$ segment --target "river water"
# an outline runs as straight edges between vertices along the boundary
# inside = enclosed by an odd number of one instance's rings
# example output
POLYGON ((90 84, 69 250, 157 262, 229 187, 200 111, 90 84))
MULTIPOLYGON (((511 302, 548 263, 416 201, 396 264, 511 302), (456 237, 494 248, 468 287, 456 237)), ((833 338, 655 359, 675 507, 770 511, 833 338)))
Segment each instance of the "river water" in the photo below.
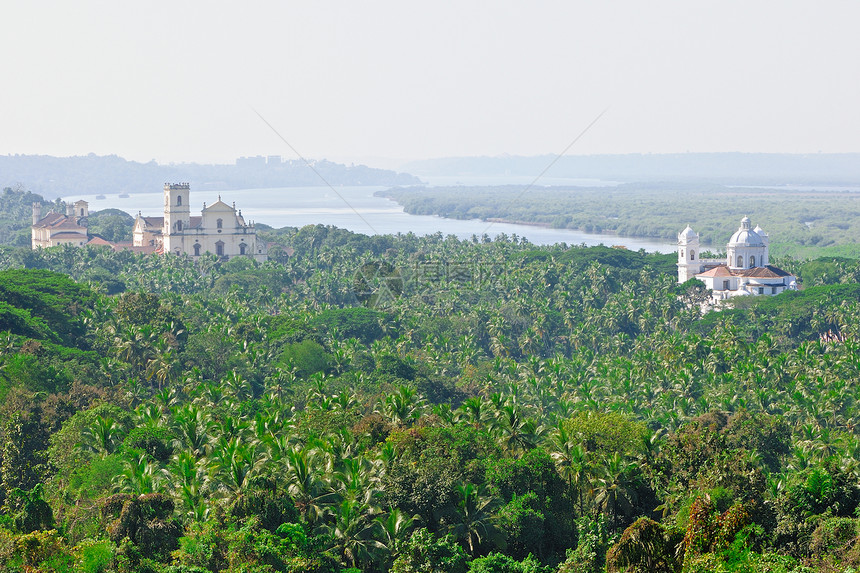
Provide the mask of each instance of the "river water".
MULTIPOLYGON (((412 233, 426 235, 439 232, 464 239, 485 234, 494 237, 503 233, 527 238, 532 243, 542 245, 560 243, 572 245, 623 245, 629 249, 668 253, 675 250, 674 244, 653 240, 587 233, 565 229, 556 229, 511 223, 490 223, 479 220, 458 220, 439 217, 407 214, 399 204, 386 198, 373 196, 375 192, 388 187, 370 186, 351 187, 345 186, 327 187, 315 186, 221 191, 191 190, 191 215, 197 214, 204 204, 212 204, 220 198, 228 204, 235 204, 241 211, 246 221, 254 221, 278 228, 286 226, 298 227, 315 224, 331 225, 364 234, 383 234, 412 233)), ((159 216, 163 215, 163 193, 134 194, 121 198, 115 193, 66 197, 66 201, 87 200, 92 211, 110 208, 122 209, 132 215, 159 216)))

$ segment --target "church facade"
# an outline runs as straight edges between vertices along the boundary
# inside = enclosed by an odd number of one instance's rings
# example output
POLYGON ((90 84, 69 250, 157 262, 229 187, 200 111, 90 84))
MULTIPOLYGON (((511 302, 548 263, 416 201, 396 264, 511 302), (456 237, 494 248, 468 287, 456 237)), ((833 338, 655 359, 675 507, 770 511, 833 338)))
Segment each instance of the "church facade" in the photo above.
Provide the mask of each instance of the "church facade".
POLYGON ((86 201, 80 200, 73 204, 68 204, 66 214, 51 212, 43 217, 41 213, 41 203, 33 203, 33 214, 31 230, 31 244, 33 249, 46 248, 67 244, 78 247, 85 246, 90 240, 88 229, 88 205, 86 201))
POLYGON ((171 184, 167 182, 164 187, 164 213, 162 217, 145 217, 139 213, 135 221, 133 232, 133 246, 138 247, 155 247, 157 252, 189 256, 195 259, 207 253, 213 254, 223 259, 228 259, 237 256, 246 256, 261 262, 267 260, 267 249, 264 241, 258 241, 255 226, 245 221, 240 210, 219 200, 207 207, 204 203, 200 216, 192 216, 190 208, 190 185, 186 183, 171 184))
POLYGON ((213 254, 224 260, 238 256, 250 257, 260 262, 267 260, 267 246, 264 241, 258 240, 255 226, 244 219, 240 210, 219 200, 207 207, 205 203, 199 216, 192 216, 190 208, 190 185, 186 183, 171 184, 164 184, 164 211, 162 217, 144 217, 140 212, 135 220, 132 243, 112 243, 89 233, 88 224, 89 211, 87 202, 82 200, 67 204, 66 214, 51 212, 42 217, 41 204, 33 203, 33 222, 31 228, 31 241, 33 249, 67 245, 78 247, 89 245, 107 246, 117 250, 131 250, 142 253, 186 255, 195 259, 207 253, 213 254))
POLYGON ((738 229, 731 237, 726 246, 726 259, 702 259, 698 234, 688 225, 678 236, 678 280, 680 284, 692 278, 700 279, 711 292, 714 303, 736 296, 755 295, 775 295, 787 290, 797 290, 796 277, 783 270, 771 265, 769 261, 769 236, 759 225, 752 229, 750 219, 744 216, 738 229))

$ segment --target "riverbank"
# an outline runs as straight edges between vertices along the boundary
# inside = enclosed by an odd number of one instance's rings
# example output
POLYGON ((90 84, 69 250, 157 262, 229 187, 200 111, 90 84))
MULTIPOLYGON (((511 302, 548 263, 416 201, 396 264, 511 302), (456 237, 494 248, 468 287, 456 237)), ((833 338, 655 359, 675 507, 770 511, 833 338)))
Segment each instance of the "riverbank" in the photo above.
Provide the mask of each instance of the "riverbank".
MULTIPOLYGON (((535 244, 544 245, 563 243, 570 245, 622 245, 632 250, 667 253, 675 250, 672 243, 585 233, 573 230, 511 223, 493 223, 476 218, 465 220, 450 219, 432 215, 414 215, 407 213, 396 201, 374 194, 388 187, 339 187, 335 190, 324 186, 254 189, 241 189, 222 191, 196 190, 192 188, 190 197, 192 214, 196 214, 204 203, 211 204, 220 198, 229 204, 235 201, 245 220, 261 223, 275 228, 311 225, 330 225, 365 234, 407 234, 426 235, 440 233, 444 236, 453 235, 461 239, 488 236, 492 238, 501 234, 521 237, 535 244)), ((145 193, 122 199, 110 194, 104 199, 97 199, 96 195, 70 196, 65 198, 73 201, 83 199, 90 202, 91 212, 111 208, 120 209, 135 217, 139 211, 146 216, 161 216, 163 212, 163 196, 159 193, 145 193)))

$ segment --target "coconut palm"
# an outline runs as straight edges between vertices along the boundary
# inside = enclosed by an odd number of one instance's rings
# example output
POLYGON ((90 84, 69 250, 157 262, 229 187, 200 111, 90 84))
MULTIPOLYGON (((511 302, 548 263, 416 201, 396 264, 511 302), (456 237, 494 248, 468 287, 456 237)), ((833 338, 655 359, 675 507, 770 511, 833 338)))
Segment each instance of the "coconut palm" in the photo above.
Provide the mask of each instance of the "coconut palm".
POLYGON ((502 545, 505 541, 500 531, 495 526, 492 512, 496 505, 496 500, 490 496, 483 485, 477 486, 470 483, 466 483, 455 486, 455 495, 457 499, 457 507, 456 520, 450 527, 452 533, 456 539, 465 541, 470 554, 474 555, 477 547, 486 541, 491 541, 498 545, 502 545))
POLYGON ((105 417, 98 415, 91 426, 84 428, 79 445, 83 450, 94 452, 103 456, 111 455, 122 442, 125 432, 121 425, 109 416, 105 417))
POLYGON ((369 560, 371 555, 374 551, 386 550, 386 546, 379 540, 384 534, 380 522, 375 519, 378 509, 359 500, 345 499, 333 507, 333 523, 323 527, 323 531, 330 536, 334 543, 334 550, 341 557, 341 561, 350 567, 356 568, 369 560))
POLYGON ((162 476, 160 469, 157 464, 149 460, 148 456, 144 453, 136 458, 124 461, 124 470, 113 478, 114 489, 119 492, 128 493, 139 495, 154 493, 158 491, 162 476))
POLYGON ((618 527, 618 521, 619 507, 629 506, 635 495, 633 476, 638 467, 635 463, 625 459, 618 451, 611 456, 603 459, 603 463, 598 469, 598 476, 596 482, 596 499, 597 507, 610 512, 612 519, 612 526, 615 531, 618 527))

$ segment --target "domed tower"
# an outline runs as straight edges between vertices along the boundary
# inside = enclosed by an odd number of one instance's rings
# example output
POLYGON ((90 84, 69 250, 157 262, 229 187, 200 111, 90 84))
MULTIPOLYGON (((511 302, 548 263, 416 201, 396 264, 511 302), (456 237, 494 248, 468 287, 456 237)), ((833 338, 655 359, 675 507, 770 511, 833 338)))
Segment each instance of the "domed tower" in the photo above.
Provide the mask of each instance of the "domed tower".
POLYGON ((689 225, 678 235, 678 279, 679 283, 683 283, 692 278, 701 271, 702 267, 700 261, 699 237, 689 225))
POLYGON ((165 182, 164 189, 164 213, 163 242, 165 251, 180 254, 184 252, 184 231, 190 227, 190 208, 189 204, 190 184, 186 183, 170 184, 165 182))
POLYGON ((731 237, 727 247, 727 264, 730 269, 737 270, 763 266, 767 264, 768 254, 768 248, 765 240, 756 231, 751 228, 751 223, 749 217, 744 217, 739 228, 731 237))

